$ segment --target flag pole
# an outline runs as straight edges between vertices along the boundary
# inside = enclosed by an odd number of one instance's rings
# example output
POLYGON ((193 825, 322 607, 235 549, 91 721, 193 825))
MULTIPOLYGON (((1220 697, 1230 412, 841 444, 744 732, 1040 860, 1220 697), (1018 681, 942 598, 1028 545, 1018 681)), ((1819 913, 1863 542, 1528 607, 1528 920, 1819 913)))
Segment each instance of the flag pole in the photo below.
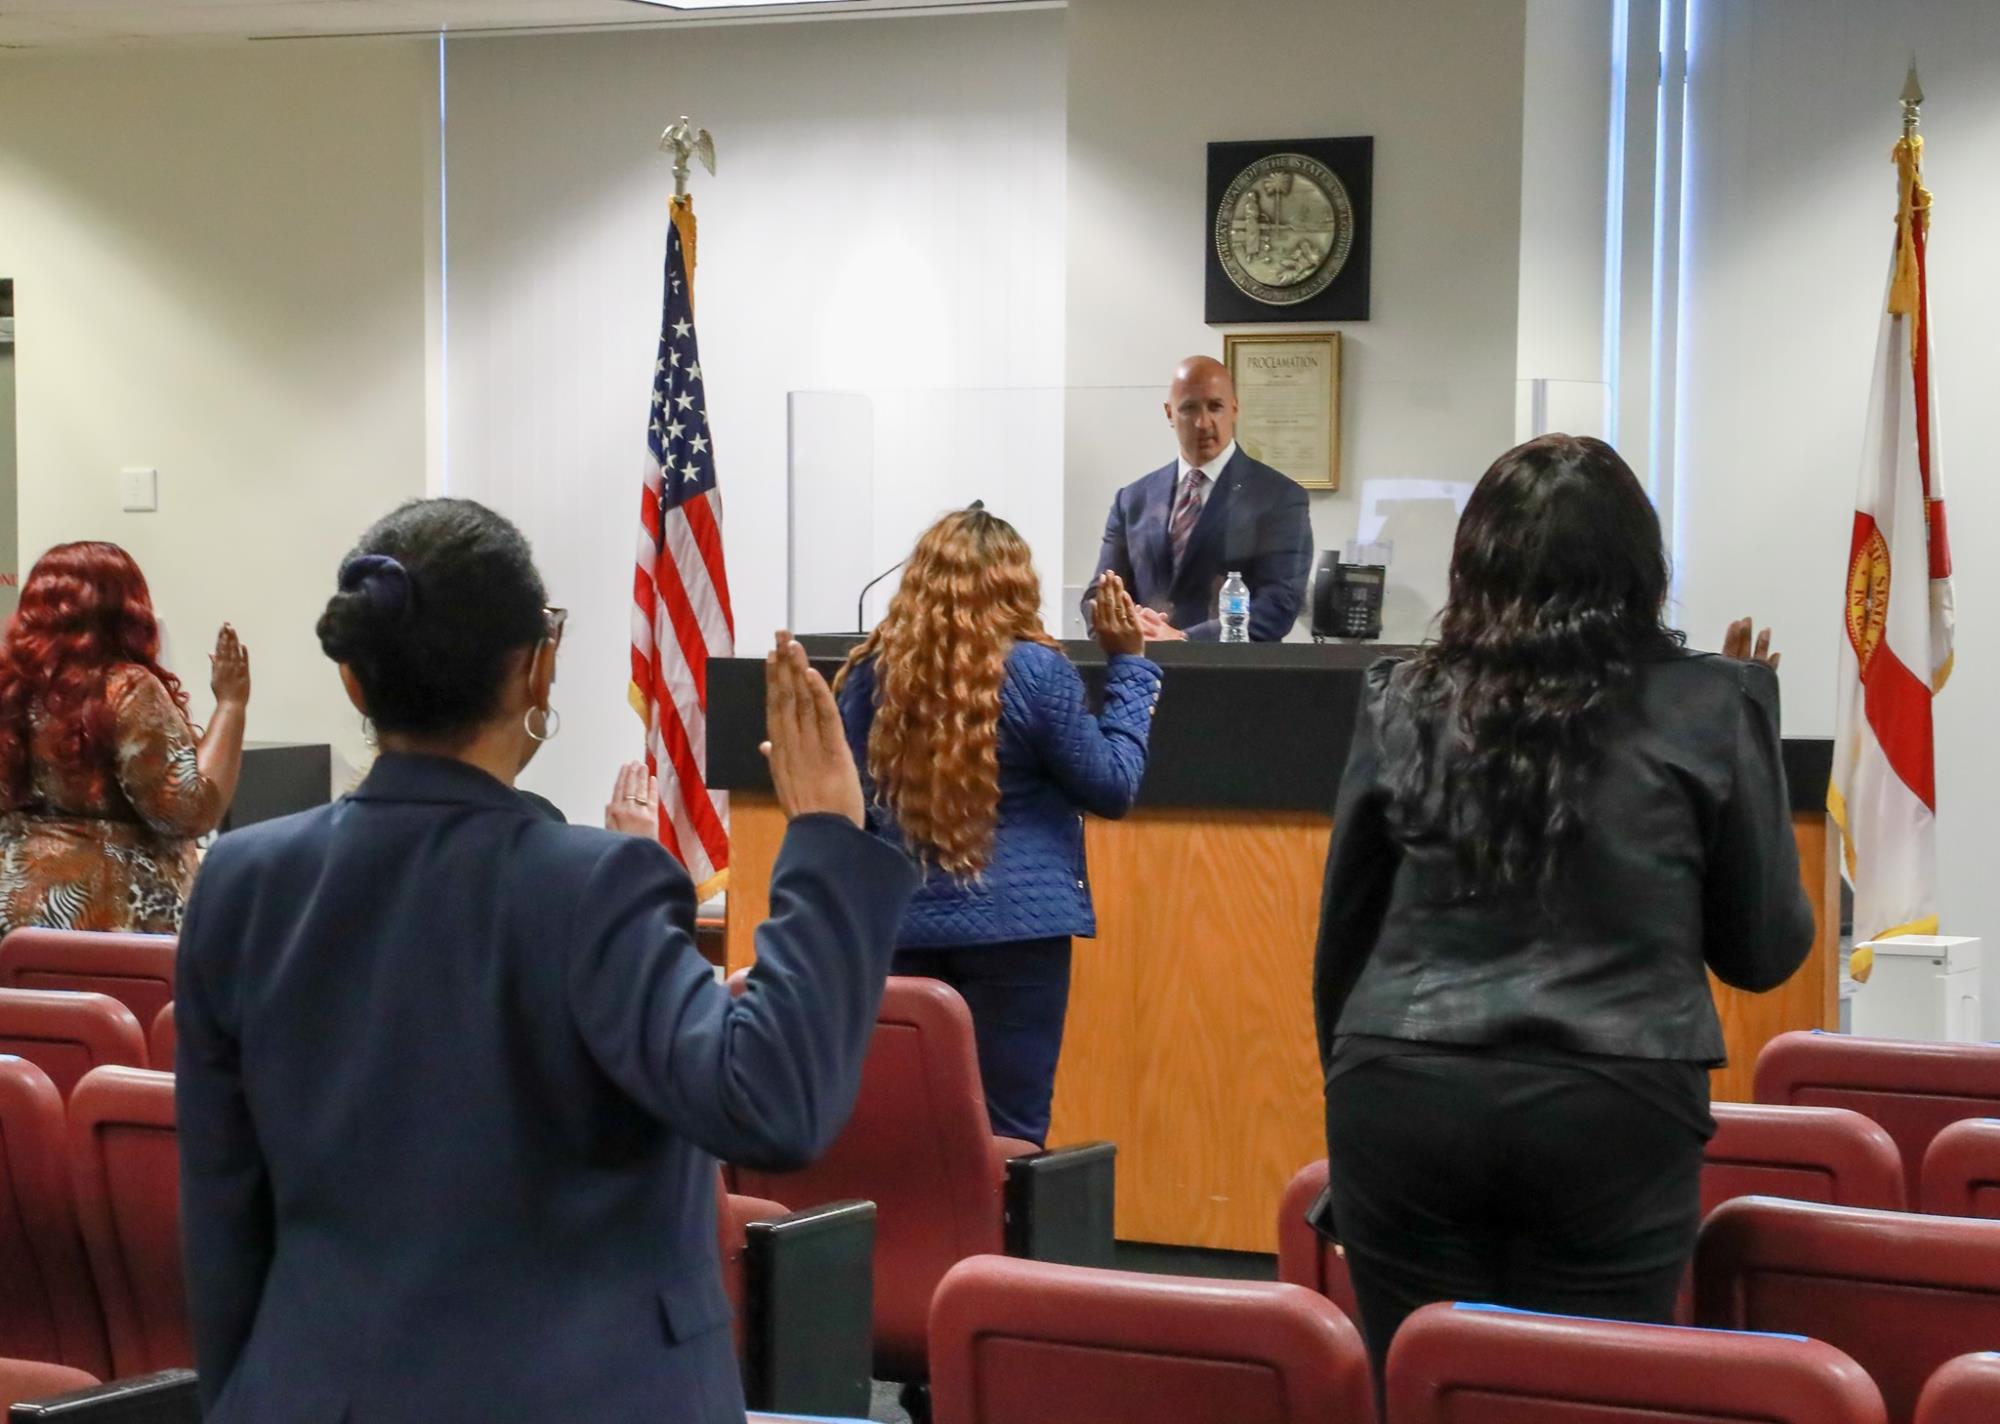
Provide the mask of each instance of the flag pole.
POLYGON ((675 190, 672 197, 661 294, 662 314, 648 418, 632 623, 632 704, 646 727, 646 767, 658 778, 657 837, 696 882, 698 899, 706 899, 726 887, 729 857, 727 796, 706 786, 707 669, 712 660, 733 657, 734 631, 723 549, 721 500, 694 319, 695 217, 688 183, 694 158, 715 172, 713 138, 685 115, 661 135, 660 148, 674 158, 675 190))
POLYGON ((1891 286, 1888 311, 1909 319, 1913 352, 1922 335, 1919 307, 1921 301, 1917 239, 1918 225, 1928 234, 1931 196, 1923 186, 1921 172, 1923 141, 1920 131, 1921 109, 1924 99, 1913 54, 1900 98, 1903 116, 1902 135, 1892 154, 1899 174, 1898 240, 1895 273, 1891 286))

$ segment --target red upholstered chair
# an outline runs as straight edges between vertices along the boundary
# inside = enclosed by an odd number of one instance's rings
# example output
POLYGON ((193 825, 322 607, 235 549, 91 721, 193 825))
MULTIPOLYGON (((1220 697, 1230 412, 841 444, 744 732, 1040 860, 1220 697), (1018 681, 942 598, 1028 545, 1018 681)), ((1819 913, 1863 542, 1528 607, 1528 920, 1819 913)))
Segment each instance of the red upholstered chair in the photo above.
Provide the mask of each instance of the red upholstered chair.
POLYGON ((962 1262, 949 1272, 938 1289, 931 1314, 932 1406, 936 1424, 1201 1424, 1224 1419, 1236 1424, 1367 1424, 1373 1420, 1373 1392, 1360 1333, 1328 1300, 1297 1285, 1152 1275, 986 1256, 962 1262))
POLYGON ((1867 1370, 1882 1390, 1892 1424, 1910 1424, 1919 1391, 1930 1374, 1947 1360, 2000 1343, 2000 1222, 1828 1206, 1751 1196, 1722 1204, 1702 1227, 1696 1254, 1696 1319, 1704 1326, 1804 1334, 1843 1350, 1867 1370))
POLYGON ((65 1099, 80 1078, 94 1067, 109 1065, 146 1068, 148 1061, 144 1032, 130 1010, 116 999, 98 993, 0 988, 0 1052, 18 1055, 41 1067, 65 1099))
POLYGON ((171 1073, 124 1068, 100 1068, 83 1077, 69 1103, 70 1153, 85 1244, 102 1303, 116 1374, 123 1376, 192 1365, 193 1355, 182 1270, 174 1081, 171 1073))
POLYGON ((0 939, 0 987, 70 990, 104 993, 123 1002, 142 1025, 151 1025, 161 1008, 173 1000, 176 941, 173 936, 20 928, 0 939))
POLYGON ((2000 1419, 2000 1353, 1983 1352, 1952 1359, 1937 1370, 1924 1386, 1916 1408, 1914 1424, 1993 1424, 2000 1419))
POLYGON ((177 1041, 175 1025, 174 1005, 170 1002, 161 1008, 151 1024, 148 1036, 148 1067, 170 1072, 174 1070, 177 1041))
POLYGON ((1754 1093, 1758 1102, 1850 1108, 1881 1124, 1902 1153, 1909 1196, 1915 1199, 1923 1156, 1934 1136, 1950 1123, 1969 1117, 2000 1116, 2000 1045, 1928 1043, 1795 1030, 1772 1039, 1758 1055, 1754 1093))
POLYGON ((100 1382, 95 1376, 73 1367, 30 1360, 0 1358, 0 1411, 11 1410, 16 1403, 34 1400, 96 1386, 100 1382))
POLYGON ((1278 1277, 1282 1281, 1307 1287, 1328 1298, 1358 1325, 1359 1317, 1344 1254, 1308 1224, 1305 1216, 1328 1183, 1328 1165, 1325 1158, 1305 1166, 1294 1176, 1281 1197, 1278 1221, 1278 1277))
POLYGON ((1921 1171, 1919 1202, 1921 1210, 1932 1214, 2000 1218, 2000 1119, 1980 1118, 1957 1121, 1939 1132, 1926 1152, 1921 1171))
POLYGON ((1859 1365, 1835 1348, 1813 1340, 1557 1317, 1471 1305, 1433 1304, 1409 1316, 1391 1347, 1387 1367, 1387 1424, 1712 1424, 1753 1420, 1761 1424, 1885 1424, 1882 1397, 1859 1365))
POLYGON ((1715 1103, 1712 1108, 1718 1131, 1705 1148, 1701 1182, 1701 1205, 1704 1216, 1725 1201, 1742 1196, 1759 1195, 1898 1211, 1907 1205, 1902 1159, 1894 1141, 1878 1123, 1845 1109, 1757 1104, 1715 1103))
POLYGON ((984 1102, 970 1016, 963 999, 947 985, 927 978, 889 978, 852 1117, 827 1154, 805 1170, 780 1174, 732 1167, 732 1189, 800 1209, 840 1201, 873 1201, 878 1208, 874 1257, 875 1373, 884 1380, 921 1381, 925 1376, 930 1299, 947 1270, 968 1256, 1003 1253, 1093 1264, 1110 1259, 1112 1146, 1099 1142, 1042 1153, 1030 1143, 992 1136, 984 1102), (1051 1203, 1042 1206, 1037 1194, 1053 1186, 1051 1203), (1046 1246, 1042 1228, 1053 1223, 1047 1235, 1065 1239, 1046 1246))
MULTIPOLYGON (((1716 1102, 1711 1107, 1718 1129, 1705 1148, 1700 1188, 1703 1217, 1727 1200, 1753 1195, 1900 1211, 1907 1205, 1902 1159, 1894 1142, 1879 1125, 1847 1109, 1716 1102)), ((1690 1266, 1676 1305, 1676 1322, 1686 1325, 1694 1321, 1693 1280, 1690 1266)))
POLYGON ((68 1365, 102 1377, 110 1373, 110 1358, 103 1322, 76 1221, 68 1167, 62 1100, 45 1073, 20 1057, 0 1056, 0 1356, 68 1365))

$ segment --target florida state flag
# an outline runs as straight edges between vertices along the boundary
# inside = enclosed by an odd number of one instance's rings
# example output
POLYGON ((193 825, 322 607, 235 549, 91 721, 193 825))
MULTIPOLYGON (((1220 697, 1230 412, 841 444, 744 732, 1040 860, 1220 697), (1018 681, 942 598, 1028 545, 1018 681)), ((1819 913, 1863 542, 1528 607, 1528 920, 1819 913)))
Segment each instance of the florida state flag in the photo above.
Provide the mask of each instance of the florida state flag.
MULTIPOLYGON (((1880 328, 1845 590, 1845 636, 1841 647, 1834 763, 1827 805, 1843 836, 1846 872, 1854 891, 1855 941, 1905 934, 1937 934, 1935 825, 1936 789, 1932 702, 1951 672, 1953 633, 1951 571, 1932 386, 1926 272, 1931 197, 1921 182, 1922 139, 1914 132, 1914 103, 1904 137, 1893 150, 1900 192, 1888 295, 1880 328)), ((1865 979, 1868 965, 1858 961, 1854 976, 1865 979)))

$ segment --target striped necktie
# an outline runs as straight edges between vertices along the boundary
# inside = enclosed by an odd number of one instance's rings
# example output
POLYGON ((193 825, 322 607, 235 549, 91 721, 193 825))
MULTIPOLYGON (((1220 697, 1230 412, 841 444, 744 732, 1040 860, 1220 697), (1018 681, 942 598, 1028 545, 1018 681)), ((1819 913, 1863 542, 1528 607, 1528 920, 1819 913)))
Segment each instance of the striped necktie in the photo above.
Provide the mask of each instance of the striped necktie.
POLYGON ((1169 537, 1175 565, 1179 566, 1193 529, 1199 517, 1204 501, 1203 495, 1209 479, 1201 469, 1193 468, 1186 476, 1169 524, 1169 537))

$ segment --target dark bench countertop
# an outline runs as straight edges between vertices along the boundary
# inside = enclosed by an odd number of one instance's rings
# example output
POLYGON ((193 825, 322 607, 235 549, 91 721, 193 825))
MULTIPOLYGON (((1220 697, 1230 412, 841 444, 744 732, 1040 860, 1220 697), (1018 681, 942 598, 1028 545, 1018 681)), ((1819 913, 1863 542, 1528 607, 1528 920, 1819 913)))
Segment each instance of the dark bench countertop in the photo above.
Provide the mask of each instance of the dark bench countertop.
MULTIPOLYGON (((1140 807, 1331 812, 1353 728, 1361 672, 1380 656, 1407 650, 1385 645, 1289 644, 1263 645, 1170 644, 1149 646, 1148 655, 1160 663, 1167 679, 1153 727, 1140 807)), ((763 660, 743 658, 717 661, 709 666, 708 781, 716 789, 769 790, 768 767, 756 748, 763 738, 763 660)), ((1794 812, 1822 809, 1833 752, 1830 738, 1786 738, 1782 746, 1794 812)), ((851 634, 802 637, 815 666, 831 678, 856 640, 851 634)), ((1101 697, 1105 658, 1093 642, 1065 643, 1093 699, 1101 697)))

